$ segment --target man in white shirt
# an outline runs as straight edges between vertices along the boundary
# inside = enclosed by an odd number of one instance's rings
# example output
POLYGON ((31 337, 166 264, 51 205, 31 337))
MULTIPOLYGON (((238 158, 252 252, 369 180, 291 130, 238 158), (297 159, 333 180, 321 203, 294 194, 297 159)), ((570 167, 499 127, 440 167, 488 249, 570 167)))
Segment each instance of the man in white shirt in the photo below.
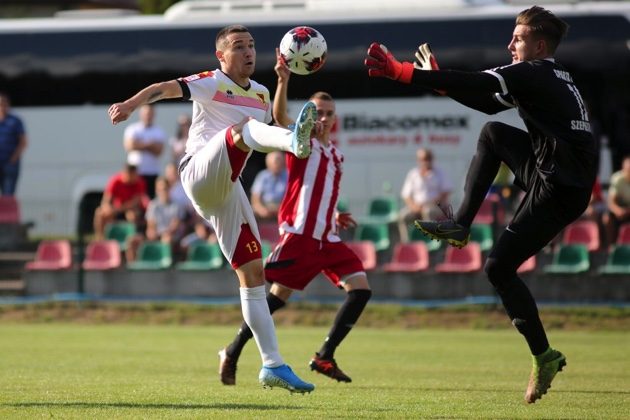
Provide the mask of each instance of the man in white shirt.
POLYGON ((432 220, 443 218, 444 214, 440 207, 448 206, 449 197, 453 188, 450 180, 440 168, 433 167, 433 154, 430 149, 421 148, 416 153, 418 165, 409 171, 405 179, 401 192, 401 197, 406 205, 400 211, 399 224, 399 229, 402 241, 408 241, 408 227, 415 219, 432 220))
POLYGON ((167 138, 165 132, 159 127, 154 124, 155 111, 152 105, 146 104, 141 107, 139 113, 139 121, 130 125, 125 129, 124 136, 124 146, 128 156, 128 161, 136 164, 138 169, 138 173, 145 181, 147 188, 147 193, 151 199, 155 198, 155 183, 157 178, 161 172, 160 162, 159 160, 164 148, 167 138))

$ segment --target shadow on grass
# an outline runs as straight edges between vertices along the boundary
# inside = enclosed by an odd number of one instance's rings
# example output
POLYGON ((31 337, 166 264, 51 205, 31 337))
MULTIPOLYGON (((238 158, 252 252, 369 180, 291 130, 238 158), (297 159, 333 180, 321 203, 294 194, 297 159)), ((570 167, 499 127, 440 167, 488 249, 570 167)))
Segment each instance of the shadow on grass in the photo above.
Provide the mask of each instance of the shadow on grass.
MULTIPOLYGON (((373 391, 376 389, 393 391, 397 390, 404 391, 408 391, 412 389, 419 392, 440 392, 453 393, 468 392, 491 393, 511 393, 523 391, 523 393, 525 388, 506 388, 502 389, 480 388, 467 388, 425 387, 419 386, 415 387, 411 386, 403 386, 399 387, 389 386, 382 386, 382 387, 371 385, 353 385, 353 388, 366 390, 367 391, 373 391)), ((589 394, 630 395, 630 391, 620 390, 600 390, 560 389, 554 388, 549 391, 549 393, 566 393, 589 394)))
POLYGON ((142 409, 163 409, 194 410, 214 410, 218 409, 225 410, 299 410, 304 407, 294 406, 251 404, 218 403, 216 404, 184 404, 136 403, 123 402, 115 403, 83 402, 21 402, 19 403, 2 403, 0 406, 19 408, 83 408, 87 409, 102 408, 119 408, 142 409))

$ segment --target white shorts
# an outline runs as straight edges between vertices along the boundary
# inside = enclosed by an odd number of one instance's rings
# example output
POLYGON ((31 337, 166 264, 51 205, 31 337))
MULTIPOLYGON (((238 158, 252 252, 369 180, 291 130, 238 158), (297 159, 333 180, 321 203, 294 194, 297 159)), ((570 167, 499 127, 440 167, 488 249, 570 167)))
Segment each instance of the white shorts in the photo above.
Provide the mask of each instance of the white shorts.
POLYGON ((232 263, 242 224, 249 224, 251 231, 260 243, 260 239, 252 207, 238 177, 251 153, 246 153, 235 147, 227 128, 219 132, 201 149, 194 153, 180 174, 183 187, 198 214, 210 223, 216 233, 219 244, 225 257, 232 263))

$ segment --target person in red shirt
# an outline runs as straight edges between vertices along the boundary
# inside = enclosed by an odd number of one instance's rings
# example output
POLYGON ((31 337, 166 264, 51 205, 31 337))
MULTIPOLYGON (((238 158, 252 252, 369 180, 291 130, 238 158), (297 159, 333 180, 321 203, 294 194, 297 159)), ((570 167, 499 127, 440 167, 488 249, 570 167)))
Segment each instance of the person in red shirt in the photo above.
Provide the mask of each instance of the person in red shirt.
POLYGON ((103 239, 105 226, 109 223, 115 220, 125 220, 136 224, 143 219, 141 217, 144 210, 146 202, 146 185, 144 181, 138 174, 136 165, 127 164, 123 170, 113 175, 109 180, 105 189, 100 206, 95 210, 94 221, 94 231, 97 239, 103 239))

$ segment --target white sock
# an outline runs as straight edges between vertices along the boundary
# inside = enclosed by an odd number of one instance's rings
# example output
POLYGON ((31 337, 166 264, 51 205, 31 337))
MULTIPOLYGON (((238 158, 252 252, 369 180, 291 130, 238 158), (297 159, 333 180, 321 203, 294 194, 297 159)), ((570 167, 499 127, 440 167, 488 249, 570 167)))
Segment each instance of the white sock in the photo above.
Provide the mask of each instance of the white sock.
POLYGON ((292 140, 293 132, 289 130, 280 127, 267 125, 256 120, 250 120, 243 126, 242 135, 245 143, 252 149, 263 153, 267 153, 276 150, 291 152, 292 140))
POLYGON ((275 328, 266 299, 266 292, 264 286, 249 288, 240 288, 241 306, 244 319, 247 324, 250 328, 257 344, 261 355, 263 366, 268 367, 277 367, 283 365, 284 362, 279 352, 275 328))

